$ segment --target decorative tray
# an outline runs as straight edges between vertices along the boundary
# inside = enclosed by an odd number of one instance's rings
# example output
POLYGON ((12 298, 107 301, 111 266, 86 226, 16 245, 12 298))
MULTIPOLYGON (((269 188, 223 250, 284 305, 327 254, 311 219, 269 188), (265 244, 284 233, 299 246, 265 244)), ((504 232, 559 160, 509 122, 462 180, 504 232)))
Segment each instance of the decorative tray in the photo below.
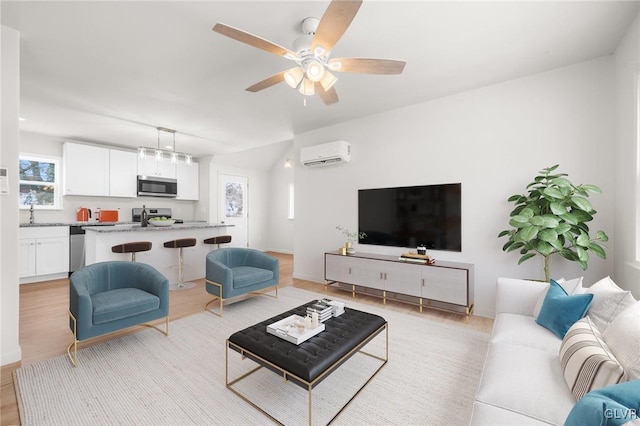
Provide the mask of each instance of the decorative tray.
POLYGON ((304 324, 304 317, 297 315, 292 315, 290 316, 267 326, 267 332, 297 345, 301 344, 303 342, 325 330, 325 324, 321 323, 315 328, 310 328, 298 327, 297 324, 304 324))

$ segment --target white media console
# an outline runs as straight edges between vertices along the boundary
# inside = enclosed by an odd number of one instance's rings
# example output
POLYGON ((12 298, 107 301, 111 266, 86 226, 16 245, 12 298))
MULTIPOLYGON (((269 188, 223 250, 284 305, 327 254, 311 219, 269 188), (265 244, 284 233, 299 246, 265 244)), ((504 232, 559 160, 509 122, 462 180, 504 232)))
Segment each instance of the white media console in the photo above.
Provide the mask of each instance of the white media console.
POLYGON ((325 285, 338 284, 348 284, 354 298, 356 293, 363 293, 383 298, 383 303, 391 299, 419 305, 421 313, 424 306, 451 311, 469 316, 473 312, 474 302, 473 265, 466 263, 439 261, 432 264, 418 263, 402 260, 398 256, 382 255, 367 253, 357 253, 343 256, 337 251, 325 253, 325 285))

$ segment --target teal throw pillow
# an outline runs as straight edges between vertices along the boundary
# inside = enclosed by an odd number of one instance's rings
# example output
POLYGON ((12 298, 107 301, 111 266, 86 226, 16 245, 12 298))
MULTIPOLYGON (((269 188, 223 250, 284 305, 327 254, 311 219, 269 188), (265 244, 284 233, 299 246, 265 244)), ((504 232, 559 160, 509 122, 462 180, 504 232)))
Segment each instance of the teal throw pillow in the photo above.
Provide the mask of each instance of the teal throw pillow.
POLYGON ((564 426, 615 426, 622 425, 632 420, 640 418, 640 379, 628 382, 614 385, 592 391, 588 393, 577 402, 574 406, 566 420, 564 426))
POLYGON ((536 320, 538 324, 550 330, 562 340, 569 328, 577 321, 585 316, 593 298, 593 294, 589 293, 576 295, 567 295, 566 291, 555 281, 551 279, 549 289, 544 300, 539 314, 536 320))

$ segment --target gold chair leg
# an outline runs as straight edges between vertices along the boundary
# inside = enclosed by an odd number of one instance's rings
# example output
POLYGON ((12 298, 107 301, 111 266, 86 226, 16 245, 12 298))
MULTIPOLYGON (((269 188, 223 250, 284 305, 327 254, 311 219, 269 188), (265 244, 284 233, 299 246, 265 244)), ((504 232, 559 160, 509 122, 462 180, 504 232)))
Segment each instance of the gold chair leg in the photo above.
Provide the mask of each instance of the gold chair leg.
MULTIPOLYGON (((220 297, 216 297, 205 304, 204 309, 213 314, 222 318, 223 314, 223 298, 222 294, 223 292, 222 285, 218 283, 212 281, 206 280, 206 283, 213 285, 219 288, 220 297), (209 305, 217 300, 219 300, 219 305, 220 313, 215 312, 213 309, 209 309, 209 305)), ((269 294, 268 293, 259 291, 245 293, 251 295, 256 295, 265 296, 278 299, 278 283, 275 286, 275 295, 269 294)), ((270 287, 268 291, 273 291, 270 287)))
POLYGON ((219 296, 214 297, 214 298, 205 304, 204 309, 209 312, 219 317, 223 317, 223 289, 221 284, 211 281, 205 279, 206 284, 210 284, 216 286, 219 290, 219 296), (210 304, 217 300, 219 300, 219 314, 212 309, 208 309, 210 304))
MULTIPOLYGON (((80 342, 77 338, 77 321, 73 314, 69 310, 68 312, 70 317, 73 321, 74 327, 73 326, 74 339, 72 343, 68 346, 67 350, 67 354, 73 367, 77 367, 77 344, 80 342), (72 356, 71 349, 73 346, 73 354, 72 356)), ((146 323, 139 325, 148 327, 153 328, 164 334, 165 336, 169 336, 169 316, 165 316, 165 329, 164 331, 160 328, 152 324, 146 323)))
POLYGON ((205 310, 217 316, 222 317, 223 315, 223 299, 219 297, 215 297, 215 298, 206 303, 204 307, 205 310), (212 303, 217 301, 218 299, 219 301, 219 313, 214 311, 213 309, 209 309, 209 305, 213 304, 212 303))
POLYGON ((160 328, 157 326, 149 323, 145 323, 139 325, 155 329, 160 332, 166 336, 169 336, 169 316, 165 316, 165 329, 164 331, 160 328))
POLYGON ((73 329, 74 339, 72 343, 68 346, 67 351, 68 356, 71 362, 73 367, 77 367, 77 342, 78 344, 77 335, 77 321, 73 314, 69 310, 68 313, 74 324, 73 329), (71 353, 71 349, 72 345, 74 349, 73 352, 73 356, 71 353))

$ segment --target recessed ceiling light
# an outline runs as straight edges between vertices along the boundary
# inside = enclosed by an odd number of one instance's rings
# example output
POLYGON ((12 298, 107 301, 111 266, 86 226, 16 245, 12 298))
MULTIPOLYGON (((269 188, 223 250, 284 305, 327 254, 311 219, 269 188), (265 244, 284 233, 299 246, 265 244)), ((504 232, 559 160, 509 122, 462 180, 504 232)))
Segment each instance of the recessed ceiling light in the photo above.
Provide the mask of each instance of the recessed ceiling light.
POLYGON ((26 119, 22 117, 19 117, 19 121, 26 121, 26 119))

